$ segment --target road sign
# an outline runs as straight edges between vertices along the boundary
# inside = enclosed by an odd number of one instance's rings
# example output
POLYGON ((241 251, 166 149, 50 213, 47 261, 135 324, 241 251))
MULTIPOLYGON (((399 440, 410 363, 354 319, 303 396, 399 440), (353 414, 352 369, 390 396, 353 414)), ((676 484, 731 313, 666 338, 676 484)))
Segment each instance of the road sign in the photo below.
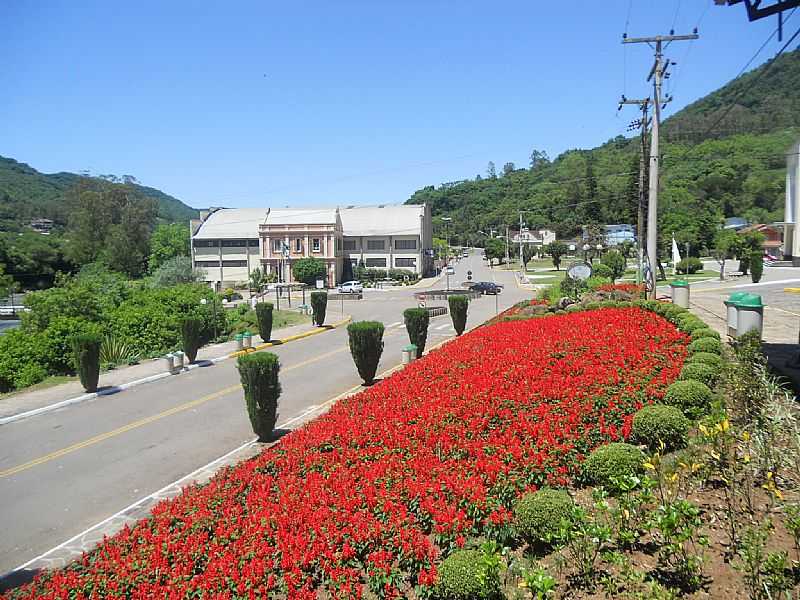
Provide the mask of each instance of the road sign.
POLYGON ((421 301, 418 303, 418 307, 421 308, 426 308, 426 304, 425 301, 421 301))

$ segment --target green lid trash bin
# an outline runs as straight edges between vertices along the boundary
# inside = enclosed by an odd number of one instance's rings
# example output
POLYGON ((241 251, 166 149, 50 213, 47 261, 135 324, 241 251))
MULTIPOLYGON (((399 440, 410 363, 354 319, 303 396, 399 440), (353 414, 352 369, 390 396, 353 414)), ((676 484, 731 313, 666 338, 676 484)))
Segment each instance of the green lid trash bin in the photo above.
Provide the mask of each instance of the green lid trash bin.
POLYGON ((724 302, 727 312, 727 326, 728 336, 732 337, 736 337, 737 333, 737 313, 736 306, 741 299, 748 295, 747 292, 734 292, 724 302))
POLYGON ((243 346, 243 334, 236 334, 234 338, 236 342, 236 347, 237 351, 242 350, 243 346))
POLYGON ((409 344, 402 349, 402 364, 404 365, 408 364, 416 359, 417 353, 417 346, 413 344, 409 344))
POLYGON ((670 283, 672 300, 673 304, 689 309, 689 283, 685 280, 675 280, 670 283))
POLYGON ((763 329, 763 307, 762 296, 755 294, 746 294, 736 303, 737 317, 737 327, 736 336, 738 337, 753 330, 757 331, 760 339, 763 329))

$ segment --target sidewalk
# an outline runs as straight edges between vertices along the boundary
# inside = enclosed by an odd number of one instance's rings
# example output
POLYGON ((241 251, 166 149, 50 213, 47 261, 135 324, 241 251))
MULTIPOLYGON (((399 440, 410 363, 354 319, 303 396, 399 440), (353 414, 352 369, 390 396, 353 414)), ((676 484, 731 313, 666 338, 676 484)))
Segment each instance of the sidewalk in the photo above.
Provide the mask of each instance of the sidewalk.
MULTIPOLYGON (((46 388, 28 391, 24 390, 0 400, 0 419, 51 405, 63 401, 87 395, 77 378, 73 381, 46 388)), ((120 391, 119 386, 167 375, 166 364, 163 358, 145 360, 140 364, 118 368, 110 371, 101 372, 99 381, 100 387, 97 395, 112 394, 120 391)), ((198 352, 196 363, 218 362, 227 358, 237 350, 237 343, 232 341, 204 346, 198 352)), ((308 323, 304 323, 275 330, 281 339, 291 338, 317 328, 308 323)), ((252 341, 253 347, 264 343, 259 335, 254 334, 252 341)))

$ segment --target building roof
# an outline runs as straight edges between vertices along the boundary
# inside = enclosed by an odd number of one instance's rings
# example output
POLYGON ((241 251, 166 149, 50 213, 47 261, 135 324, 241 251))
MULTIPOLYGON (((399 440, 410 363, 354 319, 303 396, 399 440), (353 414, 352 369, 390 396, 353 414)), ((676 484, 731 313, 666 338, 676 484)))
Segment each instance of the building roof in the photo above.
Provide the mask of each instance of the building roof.
POLYGON ((379 206, 349 207, 340 210, 344 236, 378 236, 401 235, 421 235, 421 225, 420 220, 425 210, 424 205, 383 205, 379 206))
POLYGON ((301 209, 277 208, 275 209, 268 209, 267 217, 263 224, 272 225, 300 225, 329 224, 337 222, 337 208, 309 208, 301 209))
POLYGON ((257 239, 259 235, 259 225, 265 221, 267 209, 263 208, 237 208, 233 209, 219 209, 210 214, 201 225, 193 237, 195 239, 208 239, 245 238, 257 239))

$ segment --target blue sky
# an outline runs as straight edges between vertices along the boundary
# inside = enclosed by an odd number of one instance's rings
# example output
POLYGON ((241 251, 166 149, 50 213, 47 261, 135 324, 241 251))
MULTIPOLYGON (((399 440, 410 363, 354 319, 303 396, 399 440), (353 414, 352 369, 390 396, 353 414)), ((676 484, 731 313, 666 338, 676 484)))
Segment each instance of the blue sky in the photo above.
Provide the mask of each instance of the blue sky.
MULTIPOLYGON (((666 55, 678 62, 668 88, 675 96, 667 115, 733 78, 776 26, 774 18, 748 23, 743 6, 719 7, 710 0, 665 0, 472 2, 465 0, 342 0, 338 2, 192 2, 139 0, 135 2, 6 0, 0 4, 3 103, 0 119, 0 152, 45 172, 90 170, 94 174, 129 174, 194 206, 333 205, 403 202, 419 187, 483 175, 488 161, 526 166, 531 148, 545 149, 552 157, 569 148, 593 147, 623 132, 636 111, 632 106, 618 114, 615 105, 623 90, 630 98, 649 93, 645 78, 653 61, 649 47, 619 43, 625 27, 631 36, 689 32, 699 21, 700 40, 671 46, 666 55)), ((774 38, 755 62, 760 64, 781 47, 774 38)))

